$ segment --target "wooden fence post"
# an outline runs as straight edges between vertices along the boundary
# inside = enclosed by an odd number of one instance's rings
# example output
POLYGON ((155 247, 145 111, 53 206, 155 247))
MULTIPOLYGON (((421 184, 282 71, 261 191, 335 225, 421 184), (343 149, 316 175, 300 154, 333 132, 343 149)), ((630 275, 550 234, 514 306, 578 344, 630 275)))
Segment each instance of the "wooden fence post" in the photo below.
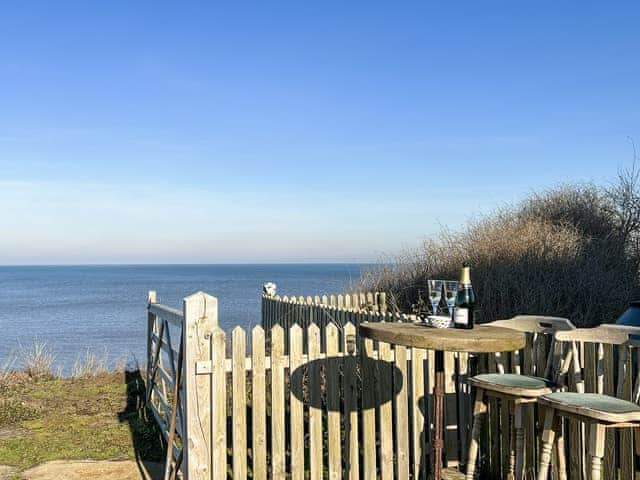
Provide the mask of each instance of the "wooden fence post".
POLYGON ((186 444, 184 461, 185 469, 185 480, 208 480, 212 479, 211 447, 211 390, 212 351, 211 346, 212 334, 218 323, 218 310, 217 299, 203 292, 198 292, 183 299, 184 324, 183 328, 184 370, 185 432, 186 444))
MULTIPOLYGON (((146 372, 146 383, 147 389, 151 389, 150 377, 150 373, 152 369, 152 336, 154 332, 155 322, 155 314, 148 312, 147 331, 147 349, 146 372)), ((148 304, 152 304, 157 303, 157 296, 155 291, 148 291, 148 304)), ((148 393, 147 398, 151 398, 152 391, 148 393)))

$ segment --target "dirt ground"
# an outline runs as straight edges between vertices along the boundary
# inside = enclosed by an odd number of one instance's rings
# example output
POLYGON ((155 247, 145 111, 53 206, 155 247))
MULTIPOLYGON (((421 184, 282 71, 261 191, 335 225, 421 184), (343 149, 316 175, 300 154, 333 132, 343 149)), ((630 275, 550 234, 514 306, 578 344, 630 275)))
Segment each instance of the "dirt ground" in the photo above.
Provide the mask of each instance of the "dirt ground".
POLYGON ((0 465, 0 480, 9 480, 13 479, 16 471, 17 470, 13 467, 8 466, 0 465))
POLYGON ((124 461, 51 461, 27 470, 14 477, 15 471, 9 471, 5 477, 2 476, 2 467, 0 467, 0 480, 7 480, 15 478, 22 480, 56 480, 115 479, 123 480, 156 479, 162 478, 162 464, 149 462, 140 467, 135 461, 126 460, 124 461))

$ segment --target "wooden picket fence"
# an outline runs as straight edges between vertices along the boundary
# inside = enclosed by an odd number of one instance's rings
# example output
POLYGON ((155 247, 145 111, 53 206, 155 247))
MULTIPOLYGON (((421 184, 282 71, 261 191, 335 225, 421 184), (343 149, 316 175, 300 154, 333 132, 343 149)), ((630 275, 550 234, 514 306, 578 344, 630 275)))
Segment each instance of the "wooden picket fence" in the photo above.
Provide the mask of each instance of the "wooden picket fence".
MULTIPOLYGON (((361 479, 426 478, 430 454, 434 351, 394 346, 358 338, 358 324, 367 321, 406 321, 412 318, 383 311, 379 308, 364 308, 320 302, 263 298, 263 319, 270 318, 267 329, 257 325, 249 333, 238 326, 227 334, 218 326, 216 298, 201 292, 185 298, 182 312, 159 304, 152 293, 149 305, 148 379, 149 405, 169 444, 167 478, 174 472, 187 479, 207 480, 238 479, 361 479), (274 312, 285 312, 289 321, 281 322, 282 316, 274 312)), ((449 466, 465 465, 471 418, 471 397, 465 378, 477 372, 495 371, 495 362, 487 355, 445 354, 446 385, 445 451, 449 466)), ((482 431, 479 478, 505 478, 509 466, 511 421, 508 406, 490 399, 487 423, 482 431)), ((584 344, 579 347, 585 366, 584 378, 587 391, 615 392, 617 349, 584 344), (597 381, 599 371, 605 380, 597 381)), ((605 460, 604 479, 632 478, 639 466, 633 450, 634 438, 630 432, 610 434, 605 460)), ((527 347, 520 352, 501 355, 506 371, 542 375, 551 341, 546 335, 528 334, 527 347)), ((585 440, 580 424, 566 423, 567 462, 570 480, 584 480, 585 440)), ((534 473, 539 449, 540 415, 535 406, 525 410, 525 467, 529 478, 534 473)), ((631 397, 630 385, 621 389, 621 394, 631 397)))
POLYGON ((326 326, 328 322, 333 322, 339 325, 342 320, 341 311, 370 312, 387 313, 386 293, 382 292, 364 292, 333 295, 295 296, 271 296, 262 294, 262 312, 261 325, 267 330, 276 324, 281 325, 286 331, 292 324, 298 324, 304 327, 314 323, 321 327, 326 326))
MULTIPOLYGON (((330 322, 321 327, 314 323, 305 326, 291 324, 286 339, 284 327, 276 323, 268 331, 260 326, 253 328, 249 335, 239 327, 232 330, 230 356, 226 359, 227 335, 217 324, 217 300, 209 295, 198 293, 185 299, 183 313, 157 303, 149 303, 150 353, 152 366, 155 350, 175 356, 179 354, 166 338, 158 349, 158 342, 164 332, 175 335, 170 328, 157 332, 165 320, 175 327, 181 322, 184 353, 183 380, 177 404, 182 421, 177 422, 171 458, 173 464, 181 460, 181 474, 186 478, 219 480, 231 475, 233 479, 302 478, 342 478, 378 478, 425 478, 428 453, 430 406, 429 396, 433 390, 433 352, 359 340, 356 325, 363 321, 378 321, 392 317, 373 310, 343 311, 341 324, 330 322)), ((446 366, 452 373, 447 383, 452 420, 447 439, 451 464, 457 463, 468 434, 469 415, 463 414, 462 428, 458 428, 457 411, 469 412, 468 394, 456 395, 466 392, 467 357, 449 354, 446 366), (458 397, 464 401, 464 405, 457 406, 458 397)), ((167 439, 170 434, 170 419, 176 406, 165 393, 175 387, 175 375, 162 354, 155 376, 150 377, 151 407, 167 439)))

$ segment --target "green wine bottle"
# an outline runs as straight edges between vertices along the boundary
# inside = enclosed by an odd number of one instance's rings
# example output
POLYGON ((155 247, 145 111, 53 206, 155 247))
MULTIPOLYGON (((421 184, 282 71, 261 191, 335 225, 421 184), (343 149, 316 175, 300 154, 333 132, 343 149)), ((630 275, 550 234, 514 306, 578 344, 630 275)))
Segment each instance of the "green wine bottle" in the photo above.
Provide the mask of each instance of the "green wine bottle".
POLYGON ((471 329, 474 327, 474 320, 475 298, 470 278, 470 267, 465 263, 462 269, 455 303, 454 314, 454 328, 471 329))

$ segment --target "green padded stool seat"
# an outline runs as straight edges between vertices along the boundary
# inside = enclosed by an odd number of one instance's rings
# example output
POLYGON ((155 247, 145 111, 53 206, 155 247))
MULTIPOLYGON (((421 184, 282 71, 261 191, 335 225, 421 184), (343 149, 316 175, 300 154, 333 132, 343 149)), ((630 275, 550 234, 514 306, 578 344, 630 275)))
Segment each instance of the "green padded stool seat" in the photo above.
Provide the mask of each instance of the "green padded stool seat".
POLYGON ((640 421, 640 406, 632 402, 607 395, 592 393, 560 392, 546 394, 539 398, 539 402, 544 405, 549 406, 557 410, 564 411, 593 418, 599 420, 611 422, 619 422, 640 421))
POLYGON ((528 397, 537 397, 552 392, 553 382, 539 377, 508 373, 502 374, 496 373, 494 374, 480 374, 469 379, 469 383, 483 389, 513 395, 528 397))

